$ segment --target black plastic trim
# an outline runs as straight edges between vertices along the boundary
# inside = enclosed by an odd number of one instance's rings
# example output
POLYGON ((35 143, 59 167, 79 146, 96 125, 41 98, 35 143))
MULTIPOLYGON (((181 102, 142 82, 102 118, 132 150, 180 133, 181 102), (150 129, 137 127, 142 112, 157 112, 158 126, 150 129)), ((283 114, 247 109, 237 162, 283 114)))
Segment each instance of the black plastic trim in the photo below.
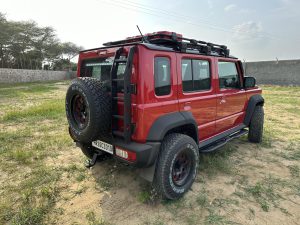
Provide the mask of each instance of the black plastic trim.
POLYGON ((168 51, 175 52, 172 48, 161 46, 153 44, 152 44, 143 43, 139 45, 142 45, 149 49, 153 50, 168 51))
POLYGON ((126 68, 124 74, 124 137, 126 142, 129 142, 131 139, 131 82, 131 75, 132 71, 133 61, 134 54, 136 50, 136 46, 132 47, 131 47, 128 54, 128 60, 126 64, 126 68))
MULTIPOLYGON (((147 141, 162 141, 165 136, 169 130, 185 125, 193 125, 196 133, 196 137, 198 140, 198 129, 197 124, 191 112, 185 112, 180 112, 170 113, 162 116, 157 119, 152 125, 149 132, 147 137, 147 141)), ((196 143, 200 141, 195 139, 196 143)))
POLYGON ((113 64, 110 75, 111 80, 111 84, 112 114, 113 114, 112 121, 112 135, 123 137, 126 142, 130 142, 132 129, 131 128, 131 96, 133 89, 131 82, 131 76, 133 61, 134 54, 136 50, 136 46, 132 46, 129 51, 127 60, 119 59, 125 48, 119 48, 116 52, 113 64), (123 103, 124 102, 123 116, 118 115, 118 98, 117 94, 118 84, 116 81, 123 81, 124 91, 123 103), (124 78, 122 79, 118 79, 117 76, 119 62, 126 62, 126 66, 125 71, 123 74, 124 78), (121 118, 124 123, 124 132, 119 131, 118 126, 118 122, 121 118))
POLYGON ((250 97, 246 112, 245 119, 244 117, 244 122, 242 122, 246 125, 244 126, 249 126, 250 122, 251 119, 256 106, 257 105, 263 105, 264 103, 264 98, 259 94, 255 94, 257 95, 254 95, 250 97))
POLYGON ((125 150, 128 150, 136 153, 136 161, 134 162, 130 162, 115 155, 114 156, 122 161, 124 161, 134 166, 139 168, 143 168, 150 167, 155 161, 158 155, 161 143, 159 142, 152 142, 140 143, 134 142, 126 143, 123 139, 119 139, 115 138, 112 143, 115 147, 119 147, 125 150))
POLYGON ((122 44, 111 46, 106 46, 100 47, 89 49, 79 51, 79 53, 83 53, 86 52, 99 50, 113 48, 121 47, 130 46, 134 46, 134 45, 142 43, 143 42, 133 42, 131 43, 126 44, 122 44))
POLYGON ((247 134, 248 132, 248 130, 246 129, 241 129, 227 136, 223 137, 222 137, 218 140, 217 141, 203 147, 199 148, 201 153, 209 153, 217 150, 221 147, 225 145, 230 141, 233 139, 238 138, 243 135, 247 134))
POLYGON ((222 134, 219 134, 205 141, 203 141, 199 143, 199 147, 200 149, 210 145, 216 142, 220 141, 225 138, 247 127, 243 124, 238 126, 221 133, 222 134))

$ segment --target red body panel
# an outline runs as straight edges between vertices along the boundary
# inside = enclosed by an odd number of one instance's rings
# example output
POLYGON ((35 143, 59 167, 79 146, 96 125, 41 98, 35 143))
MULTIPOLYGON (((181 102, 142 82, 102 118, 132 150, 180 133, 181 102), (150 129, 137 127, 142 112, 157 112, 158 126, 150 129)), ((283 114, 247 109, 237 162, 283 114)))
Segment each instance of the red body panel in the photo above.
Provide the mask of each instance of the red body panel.
MULTIPOLYGON (((219 133, 239 125, 243 122, 245 116, 246 104, 247 103, 246 98, 246 91, 243 89, 220 89, 218 84, 216 88, 217 92, 217 105, 216 128, 216 133, 219 133)), ((215 58, 216 64, 220 61, 230 62, 234 62, 237 68, 239 74, 240 82, 243 83, 243 75, 239 66, 238 61, 233 59, 215 58)), ((216 69, 218 70, 218 68, 216 65, 216 69)), ((215 78, 218 79, 218 76, 215 78)))
POLYGON ((177 68, 179 84, 178 85, 178 90, 179 105, 180 111, 191 111, 197 123, 199 131, 199 140, 202 140, 211 136, 215 134, 216 105, 216 88, 217 82, 215 76, 214 58, 212 57, 198 55, 186 54, 177 54, 177 68), (209 61, 210 66, 211 78, 211 89, 206 91, 184 92, 182 87, 181 62, 182 59, 192 59, 205 60, 209 61))
POLYGON ((136 121, 136 130, 132 137, 134 141, 141 142, 145 142, 149 131, 152 125, 157 118, 165 114, 178 111, 178 100, 177 96, 178 84, 176 68, 176 54, 173 52, 168 52, 156 51, 150 50, 143 46, 138 46, 138 53, 139 65, 143 65, 142 69, 138 70, 137 91, 137 102, 136 107, 133 111, 137 113, 133 115, 133 121, 136 121), (170 58, 171 74, 171 94, 164 96, 156 96, 154 90, 154 57, 163 57, 161 56, 170 58))
MULTIPOLYGON (((256 87, 248 90, 240 89, 225 89, 223 90, 219 88, 218 72, 218 68, 217 64, 218 60, 235 62, 242 83, 243 78, 242 69, 239 67, 238 60, 233 58, 221 58, 213 56, 209 56, 179 53, 168 51, 151 50, 143 45, 137 45, 137 50, 134 59, 132 74, 132 83, 136 84, 137 88, 137 94, 132 96, 132 121, 135 125, 135 130, 132 136, 133 141, 142 143, 146 142, 147 136, 151 127, 156 119, 166 114, 179 111, 191 111, 198 125, 200 142, 239 125, 243 123, 249 98, 253 95, 262 93, 261 89, 256 87), (181 62, 181 58, 198 59, 203 59, 208 60, 210 64, 211 80, 211 89, 206 91, 185 93, 182 91, 181 62), (156 96, 154 90, 154 58, 159 56, 168 57, 170 60, 171 86, 171 94, 164 96, 156 96)), ((79 65, 86 59, 115 56, 114 55, 117 48, 107 48, 105 49, 98 49, 80 53, 78 64, 79 65)), ((118 103, 119 114, 122 114, 123 106, 123 101, 118 103)), ((80 77, 80 65, 77 72, 80 77)), ((131 46, 123 47, 128 50, 131 46)))

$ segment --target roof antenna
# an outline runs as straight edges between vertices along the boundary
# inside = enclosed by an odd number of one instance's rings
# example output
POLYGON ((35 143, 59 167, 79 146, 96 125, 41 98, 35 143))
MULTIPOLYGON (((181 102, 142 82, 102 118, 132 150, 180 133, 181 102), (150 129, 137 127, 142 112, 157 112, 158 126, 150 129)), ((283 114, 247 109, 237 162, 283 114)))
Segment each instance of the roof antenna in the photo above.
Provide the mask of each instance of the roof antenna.
POLYGON ((138 25, 136 25, 138 30, 142 37, 143 42, 148 43, 149 43, 149 42, 145 36, 144 37, 138 25))

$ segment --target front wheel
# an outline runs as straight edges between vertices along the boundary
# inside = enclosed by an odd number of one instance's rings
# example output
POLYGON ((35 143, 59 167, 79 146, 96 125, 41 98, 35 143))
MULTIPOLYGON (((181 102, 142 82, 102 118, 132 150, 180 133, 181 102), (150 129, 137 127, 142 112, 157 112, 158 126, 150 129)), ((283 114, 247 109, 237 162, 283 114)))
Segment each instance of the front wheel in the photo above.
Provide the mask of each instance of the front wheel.
POLYGON ((250 122, 248 137, 249 142, 258 143, 262 142, 263 133, 264 115, 264 111, 263 106, 256 106, 250 122))
POLYGON ((186 135, 174 133, 169 135, 164 139, 162 143, 161 150, 158 160, 154 180, 154 186, 156 190, 161 197, 165 199, 177 199, 181 197, 189 190, 193 183, 195 179, 197 172, 199 160, 199 150, 197 145, 194 140, 190 137, 186 135))

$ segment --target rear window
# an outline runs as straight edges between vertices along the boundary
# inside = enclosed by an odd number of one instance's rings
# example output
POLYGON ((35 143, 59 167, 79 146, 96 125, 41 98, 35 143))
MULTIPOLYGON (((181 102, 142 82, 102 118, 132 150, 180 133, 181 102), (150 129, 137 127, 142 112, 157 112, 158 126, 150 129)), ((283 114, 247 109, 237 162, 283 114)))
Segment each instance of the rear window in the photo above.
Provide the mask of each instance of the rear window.
POLYGON ((169 58, 165 57, 155 57, 154 67, 155 87, 155 93, 157 96, 161 96, 170 94, 171 90, 170 70, 170 62, 169 58))
MULTIPOLYGON (((98 79, 108 86, 110 85, 110 73, 113 62, 114 57, 109 57, 111 58, 99 59, 94 59, 85 61, 82 63, 81 72, 81 77, 92 77, 98 79)), ((119 79, 123 78, 123 75, 125 71, 126 65, 125 63, 119 63, 118 66, 118 70, 117 75, 119 79)), ((123 86, 123 82, 119 81, 118 84, 118 91, 122 91, 124 87, 123 86)))
POLYGON ((91 77, 99 79, 102 81, 108 80, 110 75, 110 71, 113 63, 113 58, 108 58, 104 59, 97 59, 85 61, 82 63, 81 74, 82 77, 91 77))

